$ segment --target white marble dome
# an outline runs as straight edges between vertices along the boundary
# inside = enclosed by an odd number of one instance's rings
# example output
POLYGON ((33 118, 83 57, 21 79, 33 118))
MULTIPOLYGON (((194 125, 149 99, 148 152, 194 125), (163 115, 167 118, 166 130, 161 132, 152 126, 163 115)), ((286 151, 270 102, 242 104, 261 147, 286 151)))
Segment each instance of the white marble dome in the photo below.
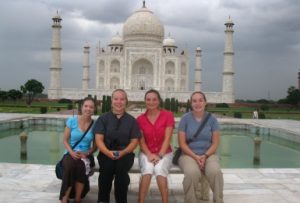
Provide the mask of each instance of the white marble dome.
POLYGON ((152 11, 151 11, 145 7, 142 7, 142 8, 138 10, 129 17, 125 22, 123 27, 123 31, 124 41, 140 41, 144 39, 147 39, 147 41, 155 41, 161 43, 162 43, 164 36, 164 27, 163 25, 158 18, 154 15, 152 11))
POLYGON ((122 38, 119 34, 118 32, 114 37, 113 36, 109 45, 111 46, 114 45, 123 45, 124 43, 122 38))
POLYGON ((170 37, 166 37, 168 38, 165 38, 163 42, 163 46, 174 47, 176 47, 176 43, 174 39, 170 37))

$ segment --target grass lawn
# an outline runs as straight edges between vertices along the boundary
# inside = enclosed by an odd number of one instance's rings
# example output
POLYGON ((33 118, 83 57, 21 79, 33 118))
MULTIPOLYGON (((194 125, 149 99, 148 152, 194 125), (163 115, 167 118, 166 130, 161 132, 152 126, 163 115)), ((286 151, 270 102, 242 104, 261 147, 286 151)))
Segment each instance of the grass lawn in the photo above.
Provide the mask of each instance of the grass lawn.
POLYGON ((23 101, 13 102, 5 101, 7 102, 0 102, 0 112, 5 113, 26 113, 39 114, 40 112, 40 108, 43 107, 47 107, 47 112, 55 112, 65 110, 67 110, 68 106, 68 104, 61 103, 55 102, 34 102, 29 106, 24 102, 23 101))
MULTIPOLYGON (((47 101, 33 102, 31 106, 27 106, 25 102, 23 101, 14 102, 10 101, 0 102, 0 112, 15 113, 29 113, 38 114, 41 112, 40 109, 42 107, 47 107, 47 113, 63 111, 68 109, 68 104, 64 103, 52 102, 47 101)), ((300 120, 300 109, 280 108, 274 108, 270 107, 268 111, 259 111, 265 114, 266 119, 287 119, 300 120)), ((253 107, 232 107, 226 108, 214 107, 210 106, 206 109, 210 112, 228 117, 234 117, 234 112, 239 112, 242 114, 242 118, 252 118, 252 113, 254 109, 253 107)), ((174 115, 177 117, 181 117, 184 113, 175 113, 174 115)), ((144 108, 143 104, 140 105, 144 108)), ((76 106, 73 107, 76 108, 76 106)))

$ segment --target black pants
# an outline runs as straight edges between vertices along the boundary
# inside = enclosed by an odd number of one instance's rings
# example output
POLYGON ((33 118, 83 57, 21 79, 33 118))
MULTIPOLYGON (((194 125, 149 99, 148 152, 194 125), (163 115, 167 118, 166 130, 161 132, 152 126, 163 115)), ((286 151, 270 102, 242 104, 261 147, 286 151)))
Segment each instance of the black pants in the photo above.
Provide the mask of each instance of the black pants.
POLYGON ((99 167, 100 165, 99 172, 98 185, 99 189, 98 194, 98 202, 110 202, 110 194, 112 186, 112 182, 114 179, 115 199, 115 203, 127 203, 127 196, 128 188, 130 181, 129 175, 128 173, 132 166, 134 162, 134 154, 130 153, 118 160, 113 160, 101 153, 99 153, 98 157, 99 167))

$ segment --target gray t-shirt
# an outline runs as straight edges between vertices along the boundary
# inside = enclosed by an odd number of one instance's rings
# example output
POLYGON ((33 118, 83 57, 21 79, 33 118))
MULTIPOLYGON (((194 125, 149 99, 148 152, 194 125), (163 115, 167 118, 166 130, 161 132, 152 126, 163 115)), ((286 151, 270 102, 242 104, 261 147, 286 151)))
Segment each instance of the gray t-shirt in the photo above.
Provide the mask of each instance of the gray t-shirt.
MULTIPOLYGON (((195 140, 194 140, 188 144, 192 151, 197 154, 200 155, 204 154, 210 147, 212 143, 212 133, 215 131, 219 131, 219 125, 217 119, 213 116, 211 115, 207 122, 200 133, 195 140)), ((191 139, 194 135, 198 129, 201 124, 202 121, 197 121, 194 116, 192 112, 187 112, 189 113, 184 114, 180 121, 178 128, 178 131, 184 132, 186 136, 186 140, 191 139)), ((206 114, 207 116, 207 111, 206 114)))

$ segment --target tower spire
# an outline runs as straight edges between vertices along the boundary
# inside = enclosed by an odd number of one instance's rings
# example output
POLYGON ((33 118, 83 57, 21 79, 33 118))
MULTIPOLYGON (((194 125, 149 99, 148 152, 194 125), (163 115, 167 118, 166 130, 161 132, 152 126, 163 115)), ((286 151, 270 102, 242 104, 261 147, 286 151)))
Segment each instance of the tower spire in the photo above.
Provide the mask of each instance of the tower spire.
POLYGON ((194 87, 194 91, 201 91, 202 89, 201 90, 202 80, 201 76, 202 70, 202 61, 201 57, 202 55, 201 53, 202 51, 200 47, 197 47, 196 50, 196 59, 195 70, 194 87))
POLYGON ((223 75, 223 86, 222 90, 223 96, 224 98, 228 98, 233 103, 235 102, 234 95, 234 90, 233 78, 234 74, 233 65, 233 58, 234 54, 233 47, 233 32, 234 32, 233 28, 234 24, 232 20, 229 15, 228 19, 225 23, 225 41, 224 56, 223 75))
POLYGON ((83 50, 84 55, 83 62, 83 74, 82 85, 82 89, 85 90, 89 89, 89 80, 90 82, 89 71, 90 66, 89 63, 89 56, 90 50, 89 52, 90 47, 88 43, 86 42, 84 46, 84 52, 83 50))
POLYGON ((59 15, 57 10, 56 15, 52 18, 53 22, 52 27, 52 45, 51 47, 52 57, 50 69, 50 83, 48 91, 48 98, 53 99, 55 99, 60 98, 61 86, 61 70, 62 72, 61 63, 61 44, 60 31, 62 27, 61 24, 62 19, 59 15))
POLYGON ((143 0, 143 8, 146 8, 145 1, 146 0, 143 0))

